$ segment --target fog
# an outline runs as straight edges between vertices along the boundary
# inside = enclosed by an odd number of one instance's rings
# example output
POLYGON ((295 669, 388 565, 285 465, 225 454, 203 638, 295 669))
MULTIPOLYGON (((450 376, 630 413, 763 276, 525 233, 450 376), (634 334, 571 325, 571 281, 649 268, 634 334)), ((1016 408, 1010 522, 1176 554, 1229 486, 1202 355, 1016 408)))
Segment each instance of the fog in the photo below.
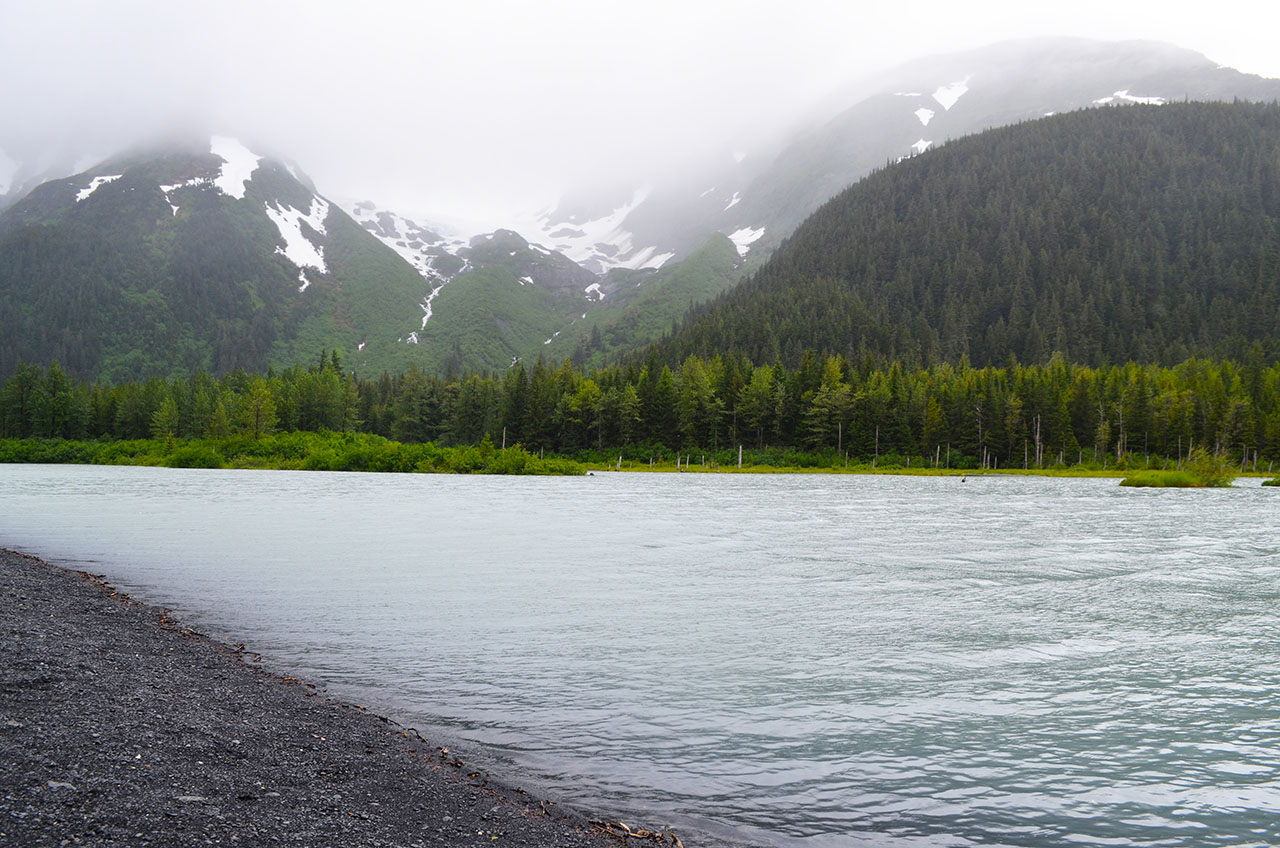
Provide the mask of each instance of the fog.
POLYGON ((1183 13, 1176 4, 1078 2, 1060 10, 1023 2, 875 4, 832 2, 569 2, 276 2, 175 3, 164 0, 46 0, 38 4, 0 3, 0 149, 14 162, 105 154, 175 128, 221 132, 296 161, 327 195, 451 218, 493 222, 554 203, 562 191, 594 182, 633 183, 707 157, 750 154, 856 78, 923 55, 971 48, 1010 38, 1056 35, 1169 41, 1246 72, 1280 77, 1280 53, 1272 46, 1280 14, 1271 4, 1220 2, 1183 13))

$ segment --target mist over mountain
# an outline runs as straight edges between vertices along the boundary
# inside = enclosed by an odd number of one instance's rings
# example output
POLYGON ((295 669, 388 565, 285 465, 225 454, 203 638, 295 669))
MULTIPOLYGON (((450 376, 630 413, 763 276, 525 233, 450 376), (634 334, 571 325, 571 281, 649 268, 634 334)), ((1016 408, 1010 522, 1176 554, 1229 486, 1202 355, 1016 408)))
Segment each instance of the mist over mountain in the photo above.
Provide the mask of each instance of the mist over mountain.
MULTIPOLYGON (((218 156, 198 133, 104 158, 86 153, 98 140, 86 135, 29 160, 0 159, 1 193, 11 207, 0 215, 0 264, 12 337, 4 360, 57 358, 86 374, 168 373, 173 367, 250 368, 308 360, 324 349, 338 349, 352 367, 400 369, 413 362, 434 373, 504 369, 521 360, 569 358, 578 365, 599 364, 658 339, 691 307, 732 287, 828 198, 877 169, 901 163, 979 130, 1078 109, 1177 102, 1188 99, 1276 99, 1280 83, 1221 67, 1195 52, 1155 42, 1103 42, 1080 39, 1037 39, 917 60, 846 86, 792 126, 768 125, 714 154, 692 139, 685 165, 648 168, 642 178, 620 173, 567 194, 541 215, 479 234, 363 200, 330 201, 289 158, 291 151, 255 158, 244 189, 257 198, 257 209, 224 202, 244 199, 219 188, 216 172, 241 154, 218 156), (343 252, 326 241, 361 228, 358 265, 338 271, 301 257, 343 252), (186 192, 221 194, 225 200, 204 207, 173 201, 186 192), (188 256, 201 241, 206 259, 194 270, 172 255, 188 256), (239 252, 239 259, 217 266, 213 247, 239 252), (29 191, 32 183, 72 166, 79 169, 29 191), (149 292, 163 295, 141 309, 136 298, 149 292), (336 285, 311 287, 327 273, 336 285), (254 234, 246 242, 221 233, 254 234), (289 277, 299 292, 283 295, 289 277), (92 307, 68 311, 68 302, 92 307)), ((371 135, 358 156, 380 156, 380 139, 371 135)), ((278 141, 252 140, 255 151, 278 150, 278 141)))
POLYGON ((590 229, 590 210, 608 210, 598 217, 612 221, 614 237, 606 243, 624 241, 633 248, 646 245, 657 255, 683 256, 715 230, 729 236, 745 252, 766 253, 823 202, 877 168, 982 129, 1097 105, 1191 100, 1271 100, 1280 97, 1280 82, 1221 67, 1194 51, 1154 41, 1104 42, 1084 39, 1060 38, 1015 41, 960 53, 920 59, 859 82, 826 101, 807 127, 797 128, 784 143, 743 150, 685 181, 606 195, 576 192, 542 221, 546 242, 581 260, 608 261, 585 251, 574 253, 573 234, 590 229))
POLYGON ((1170 364, 1191 357, 1280 357, 1280 104, 1188 103, 1083 110, 971 135, 876 173, 841 193, 808 218, 751 279, 692 315, 657 351, 670 363, 689 355, 742 354, 754 361, 797 365, 807 350, 841 355, 855 361, 901 362, 908 366, 967 361, 977 365, 1044 361, 1053 353, 1094 366, 1126 361, 1170 364))
POLYGON ((425 286, 413 268, 314 190, 305 176, 281 161, 264 158, 229 137, 215 137, 200 144, 171 146, 117 156, 74 176, 46 182, 0 214, 0 371, 10 371, 19 362, 59 361, 77 376, 122 379, 204 370, 223 373, 239 368, 257 372, 313 359, 325 350, 337 349, 375 369, 403 369, 413 356, 403 339, 417 324, 425 286))

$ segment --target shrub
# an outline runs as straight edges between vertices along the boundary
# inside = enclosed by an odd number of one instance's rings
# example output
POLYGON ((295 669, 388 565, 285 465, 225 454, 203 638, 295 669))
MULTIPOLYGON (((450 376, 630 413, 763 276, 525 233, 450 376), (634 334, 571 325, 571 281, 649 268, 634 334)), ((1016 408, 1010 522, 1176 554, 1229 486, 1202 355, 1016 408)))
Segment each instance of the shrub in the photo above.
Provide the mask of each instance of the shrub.
POLYGON ((1192 450, 1185 464, 1185 470, 1202 480, 1205 487, 1227 487, 1231 485, 1237 475, 1237 473, 1224 454, 1216 454, 1210 453, 1200 448, 1192 450))
POLYGON ((176 450, 167 457, 165 464, 172 468, 223 468, 225 464, 222 458, 217 452, 207 445, 187 445, 176 450))

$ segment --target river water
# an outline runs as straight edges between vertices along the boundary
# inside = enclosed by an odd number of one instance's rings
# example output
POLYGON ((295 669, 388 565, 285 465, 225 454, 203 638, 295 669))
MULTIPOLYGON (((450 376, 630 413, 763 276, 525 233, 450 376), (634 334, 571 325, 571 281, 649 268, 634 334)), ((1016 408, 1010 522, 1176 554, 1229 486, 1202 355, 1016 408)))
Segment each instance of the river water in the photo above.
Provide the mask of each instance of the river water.
POLYGON ((677 826, 690 844, 725 842, 784 846, 1231 846, 1280 844, 1280 492, 1247 480, 1228 490, 1129 490, 1107 479, 601 474, 583 478, 504 478, 0 465, 0 544, 97 572, 206 631, 264 653, 268 666, 303 676, 455 744, 508 779, 638 827, 677 826))

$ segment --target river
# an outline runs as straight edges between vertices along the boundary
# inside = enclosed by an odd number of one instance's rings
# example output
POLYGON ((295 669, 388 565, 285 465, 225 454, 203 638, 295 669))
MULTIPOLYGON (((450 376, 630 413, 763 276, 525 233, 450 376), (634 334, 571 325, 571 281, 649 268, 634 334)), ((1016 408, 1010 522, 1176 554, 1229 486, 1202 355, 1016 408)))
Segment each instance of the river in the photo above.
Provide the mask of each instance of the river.
POLYGON ((1223 846, 1280 844, 1280 491, 1247 480, 1228 490, 1122 490, 1114 480, 999 477, 942 478, 804 475, 601 474, 582 478, 515 478, 0 465, 0 544, 102 574, 146 601, 170 607, 198 628, 262 653, 269 667, 300 675, 458 746, 509 779, 640 827, 676 826, 690 845, 724 842, 782 846, 1223 846))

